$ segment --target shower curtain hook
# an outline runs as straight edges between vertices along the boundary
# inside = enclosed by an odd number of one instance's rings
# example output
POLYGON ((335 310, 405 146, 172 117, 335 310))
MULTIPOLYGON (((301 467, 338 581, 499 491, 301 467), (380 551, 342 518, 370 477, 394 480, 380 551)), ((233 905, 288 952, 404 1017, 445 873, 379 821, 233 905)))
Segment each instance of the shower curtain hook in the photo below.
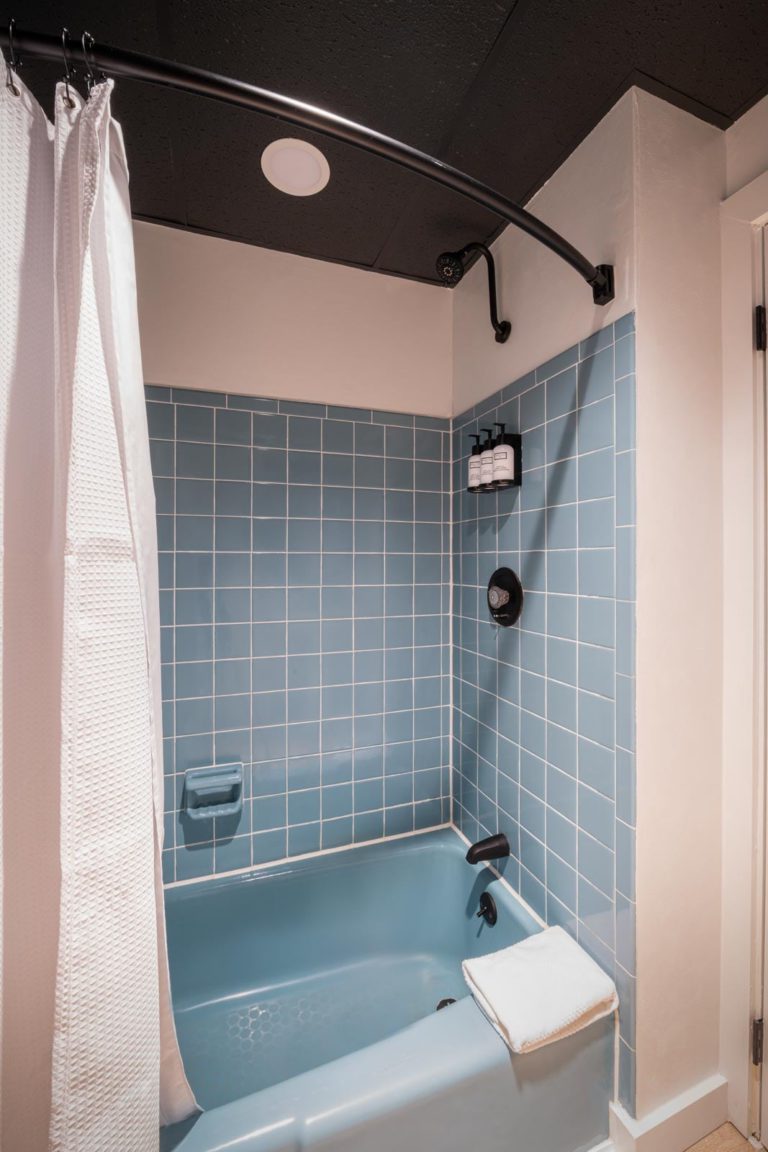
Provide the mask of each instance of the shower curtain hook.
POLYGON ((21 95, 21 91, 14 79, 13 74, 18 71, 21 65, 21 61, 17 59, 15 52, 14 39, 15 19, 11 18, 8 24, 8 32, 9 62, 7 66, 7 73, 6 86, 14 96, 18 97, 21 95))
POLYGON ((106 78, 106 75, 101 69, 98 80, 95 74, 89 55, 95 44, 95 39, 89 31, 84 31, 81 40, 82 52, 85 65, 87 72, 86 79, 86 83, 89 95, 93 86, 106 78))
POLYGON ((95 82, 93 70, 88 56, 88 52, 93 42, 93 38, 90 33, 84 31, 81 38, 81 43, 84 63, 86 70, 86 84, 89 95, 92 87, 95 82))
POLYGON ((72 108, 76 107, 76 103, 71 94, 70 89, 70 79, 74 78, 75 72, 70 67, 67 49, 67 44, 69 33, 67 27, 62 27, 61 31, 62 53, 65 70, 65 75, 64 80, 66 96, 65 97, 68 107, 72 108))

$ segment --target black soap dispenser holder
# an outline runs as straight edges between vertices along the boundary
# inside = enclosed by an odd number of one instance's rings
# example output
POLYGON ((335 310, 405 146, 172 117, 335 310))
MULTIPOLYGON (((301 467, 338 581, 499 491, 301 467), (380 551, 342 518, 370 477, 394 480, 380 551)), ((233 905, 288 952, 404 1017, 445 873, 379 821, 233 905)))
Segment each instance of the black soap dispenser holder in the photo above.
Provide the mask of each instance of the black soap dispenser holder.
POLYGON ((479 433, 470 433, 470 439, 474 441, 468 461, 467 492, 474 494, 490 492, 511 487, 520 487, 522 480, 522 436, 518 433, 507 433, 505 423, 496 422, 493 427, 499 429, 499 434, 494 438, 492 429, 484 428, 480 431, 485 434, 485 442, 479 433))

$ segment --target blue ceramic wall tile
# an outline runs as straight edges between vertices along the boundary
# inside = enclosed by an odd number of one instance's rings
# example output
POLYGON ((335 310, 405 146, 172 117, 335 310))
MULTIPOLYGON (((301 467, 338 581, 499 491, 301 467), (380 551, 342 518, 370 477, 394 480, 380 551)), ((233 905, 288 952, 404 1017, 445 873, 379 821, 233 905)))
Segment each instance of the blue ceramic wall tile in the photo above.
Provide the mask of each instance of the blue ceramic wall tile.
POLYGON ((613 600, 607 597, 597 598, 591 598, 584 596, 578 600, 578 638, 580 642, 612 648, 615 642, 615 606, 613 600))
POLYGON ((147 401, 154 401, 171 402, 171 389, 167 387, 148 384, 145 385, 145 393, 147 401))
POLYGON ((250 413, 241 410, 219 409, 215 413, 215 439, 217 444, 250 445, 252 440, 252 421, 250 413))
POLYGON ((545 381, 550 377, 558 374, 570 366, 577 364, 579 357, 579 351, 578 346, 574 345, 546 362, 535 370, 534 378, 537 383, 545 381))
MULTIPOLYGON (((454 819, 470 838, 505 830, 513 850, 509 874, 520 877, 521 893, 542 916, 576 934, 586 949, 613 974, 619 957, 629 965, 634 946, 634 527, 635 437, 634 322, 631 316, 597 332, 538 369, 522 389, 494 394, 454 421, 454 734, 454 819), (471 432, 504 418, 523 433, 523 488, 473 497, 463 494, 471 432), (506 633, 487 624, 484 587, 494 567, 503 562, 518 570, 526 596, 520 625, 506 633), (505 765, 513 764, 519 783, 502 771, 502 744, 505 765), (520 404, 500 414, 507 394, 520 404)), ((622 988, 622 1100, 632 1106, 634 1066, 634 988, 631 973, 622 988)))
POLYGON ((614 353, 612 339, 604 348, 584 357, 579 364, 579 402, 582 407, 604 398, 613 394, 615 377, 614 372, 614 353))
POLYGON ((613 450, 604 448, 579 457, 578 472, 579 500, 586 500, 597 499, 612 496, 614 492, 614 478, 615 460, 613 450))
POLYGON ((578 742, 578 775, 580 781, 596 791, 609 798, 614 798, 616 789, 616 751, 612 748, 606 747, 582 736, 578 742))
POLYGON ((577 405, 577 370, 575 365, 546 379, 545 389, 546 419, 550 422, 576 409, 577 405))
POLYGON ((615 747, 615 708, 614 701, 580 690, 578 696, 578 716, 579 734, 591 741, 608 748, 615 747))
POLYGON ((610 326, 594 333, 581 342, 579 346, 579 354, 581 361, 593 355, 597 352, 608 347, 613 343, 614 337, 614 329, 610 326))
POLYGON ((608 498, 585 501, 578 505, 578 541, 581 548, 612 548, 614 544, 615 516, 613 500, 608 498))
POLYGON ((603 844, 584 832, 579 832, 578 843, 578 861, 579 873, 607 897, 613 899, 614 891, 614 859, 612 851, 603 844))
POLYGON ((609 648, 597 647, 581 644, 579 648, 578 679, 579 686, 589 692, 598 694, 611 698, 615 696, 615 663, 614 652, 609 648))
POLYGON ((619 1046, 619 1101, 632 1116, 635 1112, 635 1081, 636 1077, 635 1068, 635 1051, 621 1039, 619 1046))
MULTIPOLYGON (((182 838, 165 853, 166 877, 178 879, 232 869, 440 823, 451 781, 443 751, 449 720, 442 652, 450 639, 445 619, 450 571, 444 560, 450 537, 442 528, 450 509, 442 507, 450 455, 450 422, 401 414, 148 387, 147 400, 162 549, 164 696, 166 703, 166 770, 180 772, 226 758, 252 765, 254 808, 211 852, 186 847, 182 838), (353 759, 368 788, 354 804, 353 759), (424 653, 414 681, 415 653, 424 653), (385 763, 392 780, 384 794, 385 763)), ((182 801, 174 789, 169 794, 169 819, 182 801)))
POLYGON ((636 445, 636 421, 635 417, 636 403, 636 384, 634 374, 616 381, 616 451, 624 451, 634 449, 636 445))
POLYGON ((631 826, 635 825, 635 806, 636 788, 634 754, 628 750, 616 748, 616 810, 617 818, 631 826))

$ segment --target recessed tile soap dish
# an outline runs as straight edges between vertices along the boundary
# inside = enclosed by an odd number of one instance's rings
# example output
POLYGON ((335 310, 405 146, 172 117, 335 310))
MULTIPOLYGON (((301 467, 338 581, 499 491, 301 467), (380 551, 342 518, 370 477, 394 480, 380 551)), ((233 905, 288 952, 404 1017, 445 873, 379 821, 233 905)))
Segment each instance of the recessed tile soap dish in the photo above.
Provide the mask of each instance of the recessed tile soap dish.
POLYGON ((187 770, 185 774, 184 793, 184 812, 190 818, 196 820, 209 819, 234 815, 242 811, 242 765, 237 763, 187 770))

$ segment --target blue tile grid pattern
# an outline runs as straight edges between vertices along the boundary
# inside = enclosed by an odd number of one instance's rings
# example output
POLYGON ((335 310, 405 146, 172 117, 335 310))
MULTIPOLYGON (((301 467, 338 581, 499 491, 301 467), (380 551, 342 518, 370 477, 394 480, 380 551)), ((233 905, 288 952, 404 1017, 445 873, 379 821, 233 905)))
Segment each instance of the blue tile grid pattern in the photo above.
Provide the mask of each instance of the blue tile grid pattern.
POLYGON ((159 532, 166 790, 165 880, 183 880, 435 826, 450 820, 449 722, 450 664, 450 422, 425 417, 148 386, 146 391, 159 532), (182 812, 185 770, 233 761, 244 764, 244 810, 237 818, 190 821, 182 812))
POLYGON ((620 996, 619 1098, 634 1113, 635 926, 635 401, 634 316, 630 313, 449 421, 402 414, 152 386, 146 388, 159 534, 166 802, 165 880, 188 879, 453 822, 471 841, 504 830, 513 848, 504 875, 546 923, 563 925, 616 980, 620 996), (523 487, 479 496, 465 492, 469 434, 498 420, 523 436, 523 487), (184 770, 234 760, 244 764, 244 806, 238 819, 190 822, 182 815, 184 770), (518 571, 526 594, 520 625, 502 630, 491 623, 485 601, 488 577, 501 564, 518 571))
POLYGON ((635 898, 634 883, 635 793, 634 699, 635 565, 635 418, 634 317, 630 314, 571 348, 455 419, 453 435, 453 819, 470 840, 505 831, 513 848, 505 876, 547 923, 563 925, 615 979, 620 993, 620 1095, 625 1107, 634 1111, 635 898), (473 496, 465 491, 470 434, 496 421, 522 433, 523 487, 473 496), (526 596, 519 626, 503 630, 491 623, 485 601, 488 578, 502 564, 520 573, 526 596))

